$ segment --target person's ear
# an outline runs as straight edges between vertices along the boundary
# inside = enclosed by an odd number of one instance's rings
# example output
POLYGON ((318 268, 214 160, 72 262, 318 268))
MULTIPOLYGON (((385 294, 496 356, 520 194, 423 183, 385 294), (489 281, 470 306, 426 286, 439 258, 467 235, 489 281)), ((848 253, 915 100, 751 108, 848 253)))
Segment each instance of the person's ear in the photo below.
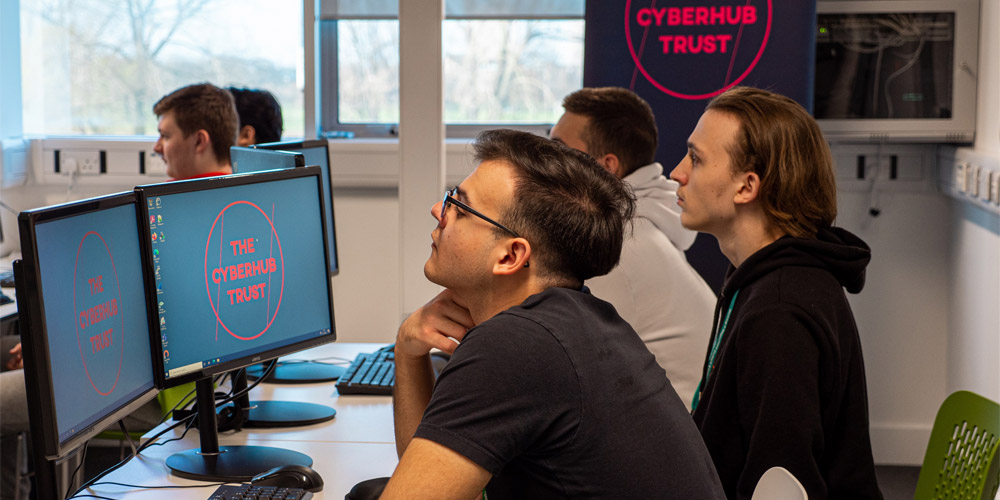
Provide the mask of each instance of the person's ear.
POLYGON ((739 204, 746 204, 754 201, 760 196, 761 180, 755 172, 749 171, 741 173, 736 176, 737 187, 737 191, 734 197, 734 203, 739 204))
POLYGON ((620 160, 614 153, 608 153, 599 159, 599 161, 605 169, 617 177, 621 178, 623 176, 620 175, 622 167, 620 160))
POLYGON ((243 125, 239 131, 237 139, 237 145, 241 147, 247 147, 256 144, 256 137, 255 128, 251 125, 243 125))
POLYGON ((494 264, 493 273, 496 275, 512 275, 521 269, 530 267, 530 262, 531 248, 526 239, 518 237, 507 240, 505 243, 497 248, 498 256, 494 264))
POLYGON ((200 129, 195 132, 195 149, 196 153, 203 153, 211 150, 211 139, 208 133, 205 129, 200 129))

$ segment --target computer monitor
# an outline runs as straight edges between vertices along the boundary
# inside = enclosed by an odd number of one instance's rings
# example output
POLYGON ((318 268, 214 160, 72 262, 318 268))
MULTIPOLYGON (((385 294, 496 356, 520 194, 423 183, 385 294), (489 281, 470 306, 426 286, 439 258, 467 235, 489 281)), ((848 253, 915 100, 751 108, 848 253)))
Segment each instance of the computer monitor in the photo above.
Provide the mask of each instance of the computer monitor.
MULTIPOLYGON (((327 242, 330 249, 329 267, 332 275, 338 274, 339 270, 337 251, 333 198, 331 188, 328 144, 327 140, 307 140, 305 141, 289 141, 259 144, 252 147, 262 150, 284 151, 302 153, 306 165, 318 165, 322 170, 324 195, 327 202, 324 207, 327 224, 327 242)), ((265 381, 273 383, 312 383, 336 380, 343 375, 345 368, 337 365, 312 361, 293 361, 287 362, 279 360, 272 373, 265 381)), ((275 420, 262 421, 262 412, 257 411, 247 422, 248 426, 273 425, 275 420)), ((262 376, 264 368, 258 365, 247 369, 249 378, 254 379, 262 376)))
POLYGON ((323 192, 326 202, 324 208, 326 218, 327 244, 330 249, 329 264, 331 274, 336 276, 339 272, 339 265, 337 252, 334 211, 333 198, 331 188, 328 142, 324 140, 309 140, 305 141, 292 141, 258 144, 252 147, 261 150, 274 150, 298 153, 303 154, 305 165, 319 166, 322 171, 323 192))
POLYGON ((287 151, 276 151, 264 150, 234 146, 229 149, 233 173, 244 173, 259 172, 269 170, 294 168, 306 166, 303 154, 287 151))
MULTIPOLYGON (((24 359, 24 372, 33 445, 37 457, 53 460, 64 458, 100 432, 156 396, 150 338, 151 321, 148 315, 135 196, 130 192, 22 212, 18 216, 22 257, 15 265, 19 321, 24 359)), ((39 487, 51 486, 39 480, 39 487)))
MULTIPOLYGON (((320 171, 316 166, 135 187, 150 236, 143 239, 144 259, 153 276, 155 285, 149 288, 148 299, 158 313, 155 344, 159 350, 154 367, 159 385, 169 387, 196 380, 198 408, 214 407, 212 376, 335 340, 331 282, 327 266, 327 252, 320 171)), ((312 464, 310 457, 290 450, 256 447, 219 447, 214 412, 199 411, 200 448, 169 456, 167 466, 179 477, 243 482, 264 470, 289 463, 312 464)))

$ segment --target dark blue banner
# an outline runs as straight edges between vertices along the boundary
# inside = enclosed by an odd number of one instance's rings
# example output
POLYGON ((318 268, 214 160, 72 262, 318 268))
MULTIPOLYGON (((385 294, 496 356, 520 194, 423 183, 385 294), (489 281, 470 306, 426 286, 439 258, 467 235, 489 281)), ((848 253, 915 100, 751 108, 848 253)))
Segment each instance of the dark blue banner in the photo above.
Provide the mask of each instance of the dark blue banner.
MULTIPOLYGON (((631 89, 650 103, 656 116, 659 133, 657 160, 663 164, 667 175, 686 153, 686 140, 711 98, 736 85, 759 87, 789 96, 811 111, 815 53, 816 0, 587 0, 586 12, 584 85, 588 87, 616 86, 631 89)), ((719 291, 727 264, 714 238, 700 234, 695 244, 688 252, 688 259, 714 289, 719 291)))

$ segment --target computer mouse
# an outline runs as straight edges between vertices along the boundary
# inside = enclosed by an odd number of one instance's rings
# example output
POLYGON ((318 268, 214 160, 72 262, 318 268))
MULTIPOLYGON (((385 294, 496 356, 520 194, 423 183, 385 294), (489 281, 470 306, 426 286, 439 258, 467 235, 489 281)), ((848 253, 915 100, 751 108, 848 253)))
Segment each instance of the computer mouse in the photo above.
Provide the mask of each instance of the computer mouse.
POLYGON ((302 465, 291 465, 291 464, 273 468, 257 475, 252 478, 250 483, 257 486, 272 486, 290 488, 290 487, 301 488, 311 492, 318 492, 323 490, 323 481, 320 475, 310 467, 302 465))

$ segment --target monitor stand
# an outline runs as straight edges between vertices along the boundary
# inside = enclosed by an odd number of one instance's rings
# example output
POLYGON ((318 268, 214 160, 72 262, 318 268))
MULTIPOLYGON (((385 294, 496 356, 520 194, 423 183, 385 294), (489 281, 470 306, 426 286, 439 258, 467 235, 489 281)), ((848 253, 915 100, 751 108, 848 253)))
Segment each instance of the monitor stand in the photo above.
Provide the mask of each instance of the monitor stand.
MULTIPOLYGON (((311 361, 291 361, 283 362, 279 360, 271 375, 264 379, 264 383, 295 384, 327 382, 336 380, 346 372, 346 367, 311 361)), ((261 377, 264 371, 264 365, 255 365, 247 368, 247 375, 250 380, 255 380, 261 377)))
MULTIPOLYGON (((244 416, 243 427, 255 428, 292 427, 310 425, 333 419, 336 414, 336 410, 328 406, 312 403, 289 401, 250 401, 247 393, 236 398, 233 404, 248 411, 244 416)), ((243 371, 233 377, 233 393, 245 392, 247 385, 247 374, 243 371)), ((220 412, 227 408, 222 406, 220 412)))
POLYGON ((199 410, 199 423, 200 449, 193 449, 176 453, 167 458, 166 464, 174 475, 189 479, 208 481, 235 482, 249 482, 253 476, 273 468, 286 465, 296 465, 311 466, 313 462, 309 456, 295 451, 279 448, 259 446, 219 446, 216 413, 204 409, 214 409, 214 387, 210 376, 196 381, 196 397, 199 410))

